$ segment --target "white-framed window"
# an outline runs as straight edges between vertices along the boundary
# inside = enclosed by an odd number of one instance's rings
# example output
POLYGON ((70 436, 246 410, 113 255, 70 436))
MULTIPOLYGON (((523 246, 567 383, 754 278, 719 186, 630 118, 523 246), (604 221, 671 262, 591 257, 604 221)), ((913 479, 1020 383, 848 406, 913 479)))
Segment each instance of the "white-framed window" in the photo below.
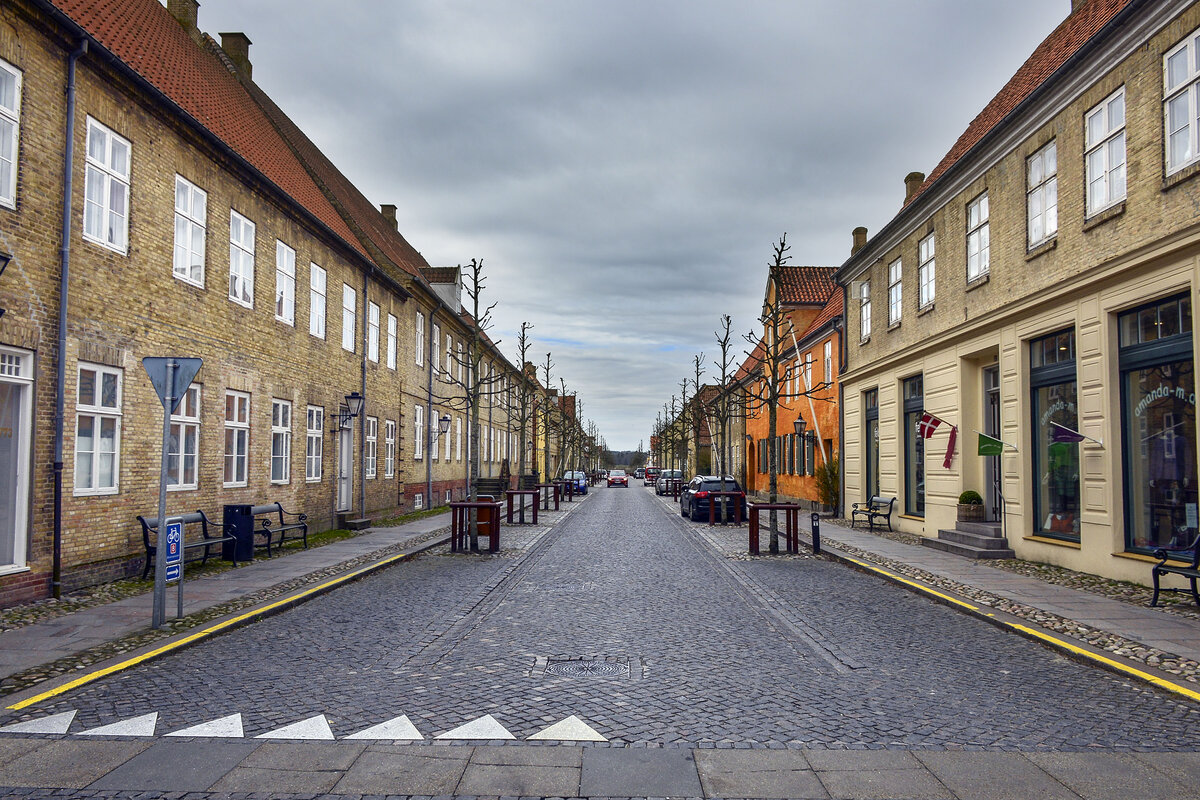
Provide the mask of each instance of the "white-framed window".
POLYGON ((324 410, 322 406, 307 406, 305 469, 305 482, 318 482, 322 480, 323 474, 323 438, 324 410))
POLYGON ((175 175, 175 205, 174 230, 173 273, 177 278, 200 287, 204 287, 207 193, 181 176, 175 175))
POLYGON ((864 340, 870 337, 871 333, 871 302, 870 281, 862 281, 860 289, 860 338, 864 340))
POLYGON ((87 131, 83 238, 123 254, 127 253, 128 235, 131 152, 131 143, 92 118, 87 117, 87 131))
POLYGON ((397 368, 397 319, 395 315, 387 314, 387 367, 393 370, 397 368))
POLYGON ((15 209, 21 100, 22 94, 22 72, 7 62, 0 60, 0 205, 15 209))
MULTIPOLYGON (((448 427, 444 434, 441 434, 444 441, 444 459, 448 464, 451 460, 451 435, 448 427)), ((440 420, 439 422, 439 431, 440 429, 440 420)))
POLYGON ((193 490, 198 488, 198 445, 201 421, 200 412, 200 386, 193 383, 188 388, 171 418, 170 435, 168 442, 168 458, 167 481, 169 490, 193 490))
POLYGON ((1085 114, 1086 212, 1089 216, 1121 201, 1126 196, 1125 92, 1123 86, 1085 114))
POLYGON ((1166 143, 1166 173, 1169 175, 1200 159, 1200 67, 1200 30, 1196 30, 1165 54, 1163 65, 1164 75, 1164 120, 1166 143))
POLYGON ((232 209, 230 215, 230 249, 229 298, 234 301, 249 308, 253 308, 256 224, 232 209))
POLYGON ((380 306, 372 302, 368 302, 368 330, 367 355, 369 360, 378 364, 379 358, 380 330, 380 306))
POLYGON ((414 496, 413 506, 414 510, 424 510, 424 493, 416 493, 414 496))
POLYGON ((432 327, 432 338, 431 340, 432 362, 433 373, 435 376, 441 373, 440 358, 440 351, 437 344, 441 341, 441 330, 439 324, 434 323, 432 327))
POLYGON ((1032 248, 1057 235, 1058 211, 1057 164, 1056 141, 1051 141, 1029 157, 1027 161, 1027 180, 1028 248, 1032 248))
POLYGON ((463 364, 464 361, 463 356, 463 346, 461 342, 457 344, 457 349, 456 353, 457 357, 457 381, 461 384, 463 381, 463 373, 464 369, 463 364))
POLYGON ((832 361, 832 340, 824 342, 823 351, 824 377, 824 381, 827 385, 831 385, 833 376, 832 361))
POLYGON ((366 419, 366 431, 364 457, 365 478, 370 479, 376 478, 377 470, 378 418, 369 416, 366 419))
POLYGON ((463 422, 462 417, 456 417, 455 426, 455 460, 462 462, 463 456, 462 444, 463 422))
POLYGON ((430 455, 432 461, 439 461, 439 456, 438 439, 440 431, 439 424, 439 418, 435 409, 431 408, 428 428, 430 455))
POLYGON ((803 363, 803 370, 802 374, 803 378, 803 391, 811 390, 812 384, 812 367, 814 359, 812 353, 805 353, 803 363))
POLYGON ((967 280, 971 281, 990 273, 990 233, 988 192, 985 192, 967 205, 967 280))
POLYGON ((421 460, 423 457, 424 441, 424 407, 417 404, 414 408, 414 460, 421 460))
POLYGON ((77 404, 77 419, 75 443, 75 495, 115 494, 118 489, 120 442, 122 416, 123 372, 117 368, 81 362, 78 367, 77 404))
POLYGON ((900 322, 902 309, 902 259, 897 259, 889 265, 888 306, 888 320, 890 325, 900 322))
POLYGON ((453 340, 451 334, 447 334, 446 339, 445 359, 443 379, 446 383, 452 381, 453 340))
POLYGON ((294 325, 295 305, 295 250, 281 241, 277 240, 276 255, 276 303, 275 318, 289 325, 294 325))
POLYGON ((270 477, 271 483, 287 483, 290 479, 291 412, 292 408, 290 401, 272 398, 271 456, 271 470, 270 477))
POLYGON ((425 335, 425 319, 422 311, 419 308, 415 313, 415 364, 421 367, 424 363, 425 335))
POLYGON ((310 262, 310 300, 309 329, 310 335, 324 340, 326 336, 327 292, 327 273, 325 269, 314 263, 310 262))
POLYGON ((396 425, 396 422, 392 420, 385 420, 385 455, 384 474, 386 478, 392 478, 395 474, 396 425))
POLYGON ((355 352, 356 332, 356 290, 348 284, 343 284, 342 321, 342 348, 350 352, 355 352))
MULTIPOLYGON (((936 290, 935 234, 931 233, 919 241, 918 246, 918 303, 920 308, 924 308, 934 302, 936 290)), ((968 236, 968 246, 970 241, 968 236)))
POLYGON ((242 392, 227 390, 225 396, 224 433, 225 438, 223 483, 224 487, 233 487, 246 486, 248 481, 248 448, 250 395, 242 392))

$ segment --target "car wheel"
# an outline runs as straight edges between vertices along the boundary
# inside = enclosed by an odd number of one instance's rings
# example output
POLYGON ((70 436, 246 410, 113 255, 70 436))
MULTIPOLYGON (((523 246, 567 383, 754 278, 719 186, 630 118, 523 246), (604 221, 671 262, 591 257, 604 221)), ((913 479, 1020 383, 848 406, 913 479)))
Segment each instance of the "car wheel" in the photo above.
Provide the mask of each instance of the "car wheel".
POLYGON ((683 501, 681 499, 680 504, 680 515, 683 517, 687 517, 688 513, 685 508, 683 501))

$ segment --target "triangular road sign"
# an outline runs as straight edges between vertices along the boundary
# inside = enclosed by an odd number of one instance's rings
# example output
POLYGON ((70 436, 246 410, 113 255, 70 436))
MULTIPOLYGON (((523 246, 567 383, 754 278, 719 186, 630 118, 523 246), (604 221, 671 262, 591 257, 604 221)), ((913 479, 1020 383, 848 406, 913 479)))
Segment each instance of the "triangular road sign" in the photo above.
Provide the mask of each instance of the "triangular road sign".
POLYGON ((161 402, 165 407, 169 390, 174 402, 171 408, 166 413, 173 413, 187 388, 192 382, 202 365, 202 358, 162 357, 144 357, 141 362, 149 377, 161 402), (168 362, 175 361, 172 386, 167 385, 168 362))

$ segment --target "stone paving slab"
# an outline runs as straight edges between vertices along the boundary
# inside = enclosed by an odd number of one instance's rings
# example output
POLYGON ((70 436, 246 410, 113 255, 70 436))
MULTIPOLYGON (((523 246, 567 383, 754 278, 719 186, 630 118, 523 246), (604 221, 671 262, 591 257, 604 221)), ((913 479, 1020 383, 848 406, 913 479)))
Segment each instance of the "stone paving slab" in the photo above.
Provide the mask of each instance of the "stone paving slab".
POLYGON ((252 741, 229 742, 208 740, 180 741, 160 741, 91 784, 91 788, 122 790, 152 790, 178 792, 205 791, 244 760, 260 744, 252 741))
POLYGON ((0 765, 0 786, 21 786, 81 789, 108 774, 151 746, 149 741, 114 741, 44 740, 44 745, 0 765))
POLYGON ((954 796, 979 800, 1076 800, 1079 796, 1068 789, 1060 782, 1034 764, 1023 754, 1018 753, 943 751, 920 751, 914 755, 954 796))
POLYGON ((580 794, 584 796, 615 797, 645 796, 658 797, 678 796, 691 797, 700 795, 703 791, 693 754, 690 750, 672 749, 587 749, 583 755, 580 794))

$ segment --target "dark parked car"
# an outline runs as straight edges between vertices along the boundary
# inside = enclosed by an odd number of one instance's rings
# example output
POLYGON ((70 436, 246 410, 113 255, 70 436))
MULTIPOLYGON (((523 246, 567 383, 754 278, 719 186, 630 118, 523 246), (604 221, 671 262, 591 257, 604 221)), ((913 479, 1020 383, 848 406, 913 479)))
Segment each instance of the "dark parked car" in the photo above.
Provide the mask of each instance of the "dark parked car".
POLYGON ((614 469, 609 472, 607 480, 607 486, 610 487, 617 485, 628 489, 628 478, 624 470, 618 469, 614 469))
POLYGON ((671 470, 663 469, 660 473, 655 485, 655 490, 657 495, 665 495, 670 493, 670 490, 668 481, 672 479, 682 479, 682 470, 671 470))
MULTIPOLYGON (((727 491, 738 492, 737 497, 724 498, 726 520, 735 520, 736 504, 740 504, 742 520, 747 520, 747 510, 745 494, 734 478, 726 476, 722 484, 722 478, 718 476, 706 476, 698 475, 692 479, 682 493, 680 500, 681 515, 695 521, 708 521, 712 492, 727 491)), ((722 498, 717 498, 717 510, 714 518, 721 521, 722 498)))

